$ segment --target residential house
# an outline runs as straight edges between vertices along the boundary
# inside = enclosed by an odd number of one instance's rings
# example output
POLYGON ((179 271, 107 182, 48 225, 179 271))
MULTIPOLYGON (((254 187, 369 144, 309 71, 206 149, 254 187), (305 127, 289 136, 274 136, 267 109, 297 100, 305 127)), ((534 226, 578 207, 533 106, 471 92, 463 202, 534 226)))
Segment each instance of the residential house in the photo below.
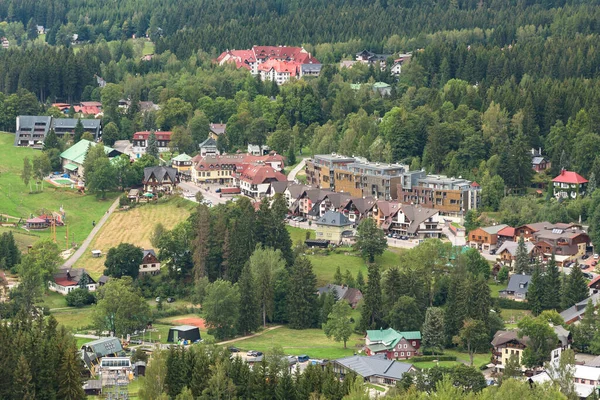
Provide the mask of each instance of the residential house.
MULTIPOLYGON (((502 330, 496 332, 491 343, 493 348, 492 353, 492 362, 495 366, 494 368, 495 372, 501 372, 505 367, 510 357, 516 355, 523 371, 527 368, 522 363, 523 350, 530 344, 530 340, 528 336, 519 337, 519 332, 515 330, 506 331, 502 330)), ((565 349, 570 348, 572 337, 569 331, 559 325, 555 326, 551 326, 557 336, 558 340, 552 353, 547 356, 554 359, 555 353, 559 353, 565 349)))
POLYGON ((352 222, 345 216, 342 213, 334 211, 327 211, 324 215, 316 220, 316 239, 323 239, 328 240, 335 244, 340 243, 343 237, 352 236, 353 233, 352 228, 352 222))
POLYGON ((271 150, 269 146, 265 145, 260 145, 248 144, 247 147, 247 152, 249 155, 256 156, 261 156, 268 155, 270 151, 271 150))
POLYGON ((74 105, 73 108, 75 112, 84 115, 94 116, 96 118, 102 115, 102 103, 95 101, 88 101, 86 102, 82 102, 78 105, 74 105))
MULTIPOLYGON (((272 182, 267 190, 266 196, 269 197, 273 197, 278 194, 280 194, 285 197, 285 193, 287 188, 290 184, 294 183, 289 181, 282 182, 284 181, 274 181, 276 182, 272 182)), ((287 204, 287 200, 286 198, 286 202, 287 204)))
POLYGON ((352 372, 361 377, 367 382, 375 384, 383 384, 393 386, 403 378, 404 374, 415 371, 415 369, 412 364, 399 362, 394 360, 387 360, 381 357, 375 356, 370 357, 358 356, 356 355, 334 360, 332 362, 333 372, 342 379, 348 374, 352 372))
POLYGON ((309 63, 307 64, 300 64, 300 70, 299 68, 300 75, 298 76, 303 77, 308 76, 317 77, 319 76, 322 68, 322 64, 316 63, 309 63))
MULTIPOLYGON (((588 288, 590 288, 590 290, 599 291, 600 289, 600 275, 595 275, 597 276, 588 283, 588 288)), ((600 357, 599 360, 600 362, 600 357)))
POLYGON ((499 230, 496 235, 497 236, 497 240, 496 247, 500 247, 505 241, 514 241, 515 235, 515 228, 509 226, 505 226, 505 227, 499 230))
POLYGON ((335 194, 340 196, 340 205, 338 209, 345 215, 347 216, 350 221, 356 224, 364 218, 369 218, 373 216, 374 210, 377 204, 377 200, 371 196, 363 197, 350 197, 349 195, 347 199, 345 193, 338 193, 334 194, 329 194, 327 198, 335 198, 335 194))
POLYGON ((218 149, 217 142, 216 140, 209 136, 206 140, 199 144, 200 155, 203 157, 207 155, 219 155, 220 153, 218 149))
POLYGON ((80 288, 87 289, 90 291, 95 291, 97 287, 97 283, 88 273, 84 268, 60 268, 49 283, 49 290, 65 295, 75 289, 80 288))
POLYGON ((392 75, 397 77, 401 74, 402 66, 410 62, 412 55, 411 53, 407 53, 405 54, 401 54, 395 59, 393 64, 390 70, 392 75))
POLYGON ((268 60, 258 66, 260 77, 263 82, 268 81, 273 81, 280 85, 290 81, 291 78, 299 77, 300 73, 299 69, 301 65, 293 62, 274 60, 268 60))
POLYGON ((81 140, 61 153, 60 155, 62 162, 63 171, 71 175, 72 178, 83 179, 84 173, 84 167, 83 165, 88 151, 91 146, 103 146, 105 154, 111 159, 119 156, 123 153, 110 147, 83 139, 81 140))
POLYGON ((377 82, 373 84, 372 89, 376 92, 383 97, 392 95, 391 94, 392 86, 384 82, 377 82))
POLYGON ((481 227, 476 229, 469 232, 468 243, 470 247, 475 248, 481 251, 488 251, 496 249, 498 242, 498 232, 509 226, 502 224, 486 227, 481 227))
POLYGON ((431 208, 423 207, 419 205, 402 205, 396 208, 392 207, 394 211, 380 226, 385 232, 418 239, 437 238, 442 238, 442 231, 440 223, 442 220, 439 210, 431 208))
POLYGON ((419 350, 421 346, 421 333, 417 331, 400 332, 390 328, 386 329, 372 330, 367 330, 365 341, 365 351, 368 356, 382 354, 389 360, 396 359, 406 359, 419 354, 419 350))
POLYGON ((346 285, 327 284, 326 286, 318 288, 318 295, 322 294, 327 293, 335 292, 337 300, 344 300, 348 302, 352 308, 356 308, 359 302, 363 297, 362 292, 358 289, 354 288, 350 288, 346 285))
POLYGON ((558 176, 553 179, 553 189, 554 196, 558 199, 574 199, 580 196, 584 196, 587 186, 588 180, 577 173, 572 171, 567 171, 563 169, 558 176))
POLYGON ((152 248, 147 250, 143 250, 143 258, 139 268, 139 276, 148 275, 156 275, 160 273, 160 269, 161 265, 154 250, 152 248))
POLYGON ((140 193, 139 189, 130 189, 127 196, 130 203, 135 203, 139 202, 140 194, 140 193))
POLYGON ((226 135, 226 124, 220 123, 210 123, 209 128, 209 136, 215 140, 218 140, 218 137, 221 136, 226 135))
POLYGON ((576 322, 583 318, 588 301, 591 300, 594 307, 597 307, 600 299, 600 293, 596 292, 587 298, 560 313, 561 317, 562 317, 566 324, 571 324, 576 322))
POLYGON ((384 70, 386 65, 386 60, 392 56, 392 54, 380 54, 372 52, 367 50, 364 50, 356 54, 356 61, 365 63, 369 64, 373 64, 380 63, 381 70, 384 70))
POLYGON ((176 169, 181 181, 182 180, 191 180, 192 161, 192 157, 184 153, 182 153, 175 157, 171 161, 172 167, 176 169))
MULTIPOLYGON (((518 246, 518 242, 506 241, 499 247, 496 253, 500 259, 503 263, 510 266, 516 259, 517 250, 518 246)), ((531 258, 533 257, 534 251, 535 246, 530 242, 525 242, 525 245, 528 256, 531 258)))
POLYGON ((449 177, 442 175, 426 175, 424 171, 410 171, 410 173, 404 174, 402 178, 402 183, 397 185, 397 189, 398 201, 407 204, 420 204, 423 206, 438 209, 442 215, 457 216, 462 216, 467 210, 480 208, 481 199, 481 187, 477 182, 473 182, 460 178, 449 177))
POLYGON ((533 148, 531 150, 532 162, 532 166, 533 170, 537 173, 543 172, 551 168, 551 161, 547 157, 542 154, 541 147, 537 150, 533 148))
POLYGON ((266 196, 271 183, 276 181, 283 182, 287 182, 287 177, 269 165, 264 165, 260 164, 256 165, 251 165, 245 164, 241 170, 238 168, 234 174, 234 186, 239 187, 242 193, 247 196, 258 199, 266 196))
MULTIPOLYGON (((133 151, 137 159, 147 152, 146 151, 148 144, 148 140, 151 133, 150 131, 142 131, 134 133, 133 139, 133 151)), ((170 150, 170 144, 172 132, 168 131, 156 131, 154 132, 156 139, 157 146, 159 152, 165 152, 170 150)))
POLYGON ((96 142, 98 141, 102 134, 102 124, 100 119, 86 119, 64 118, 52 118, 52 125, 51 127, 59 138, 63 138, 67 135, 73 136, 78 122, 81 121, 84 133, 86 132, 91 134, 96 142))
POLYGON ((559 258, 575 259, 585 254, 587 248, 591 243, 591 239, 585 230, 582 230, 580 225, 572 224, 554 224, 544 223, 543 227, 533 233, 532 241, 535 243, 535 253, 546 260, 550 258, 553 253, 559 258))
POLYGON ((142 183, 143 183, 145 192, 154 194, 161 193, 173 193, 178 182, 176 169, 171 167, 156 166, 154 167, 148 167, 144 168, 144 177, 142 183))
POLYGON ((320 217, 324 215, 328 211, 337 211, 341 212, 348 217, 353 222, 357 221, 358 219, 354 212, 349 215, 346 208, 353 198, 349 194, 343 193, 336 193, 332 192, 325 195, 318 205, 318 211, 315 216, 320 217))
MULTIPOLYGON (((387 201, 379 200, 375 205, 372 210, 372 217, 376 222, 377 226, 383 229, 382 227, 387 220, 391 220, 396 214, 402 205, 400 203, 392 201, 387 201)), ((389 227, 389 224, 385 225, 389 227)))
POLYGON ((133 151, 133 144, 128 140, 116 140, 112 146, 113 148, 123 154, 125 154, 130 157, 131 161, 132 160, 136 157, 133 151))
MULTIPOLYGON (((593 398, 593 394, 597 394, 599 384, 600 386, 600 368, 586 365, 576 365, 572 366, 572 370, 575 392, 578 398, 582 399, 593 398)), ((530 384, 534 383, 539 384, 547 384, 554 381, 549 374, 547 370, 529 378, 528 380, 530 384)), ((556 359, 554 362, 558 362, 556 359)))
POLYGON ((519 301, 525 301, 529 287, 531 283, 532 275, 518 274, 514 274, 510 276, 509 281, 507 287, 499 292, 499 297, 519 301))

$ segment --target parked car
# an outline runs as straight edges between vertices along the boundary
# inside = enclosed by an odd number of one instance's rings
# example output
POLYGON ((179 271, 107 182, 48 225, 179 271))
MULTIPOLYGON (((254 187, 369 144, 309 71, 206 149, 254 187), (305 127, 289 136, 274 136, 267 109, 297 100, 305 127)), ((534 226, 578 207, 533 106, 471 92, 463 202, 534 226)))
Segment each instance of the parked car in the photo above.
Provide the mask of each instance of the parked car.
POLYGON ((215 191, 215 193, 221 193, 221 188, 217 188, 215 191))
POLYGON ((590 257, 589 256, 588 254, 584 254, 581 258, 583 259, 581 260, 584 260, 590 257))
POLYGON ((592 280, 594 277, 591 273, 583 272, 582 275, 587 279, 588 279, 592 280))
POLYGON ((491 255, 495 255, 496 253, 496 249, 493 249, 489 251, 490 256, 491 255))
POLYGON ((598 261, 593 261, 591 264, 591 266, 596 266, 598 263, 598 261))
POLYGON ((301 355, 297 357, 298 362, 301 363, 309 361, 309 356, 307 355, 301 355))
POLYGON ((400 239, 403 240, 409 240, 409 237, 407 236, 400 236, 400 239))
POLYGON ((393 236, 393 234, 389 233, 387 235, 388 238, 392 238, 393 236))
POLYGON ((579 268, 583 270, 588 268, 589 267, 585 264, 579 264, 579 268))
POLYGON ((167 303, 171 303, 175 302, 175 298, 173 297, 168 297, 167 299, 167 303))
POLYGON ((594 253, 594 259, 599 259, 600 257, 600 255, 596 253, 595 255, 594 253))
POLYGON ((238 353, 240 350, 236 347, 229 347, 228 350, 232 353, 238 353))
POLYGON ((142 340, 138 339, 131 339, 129 342, 130 345, 141 345, 143 343, 142 340))

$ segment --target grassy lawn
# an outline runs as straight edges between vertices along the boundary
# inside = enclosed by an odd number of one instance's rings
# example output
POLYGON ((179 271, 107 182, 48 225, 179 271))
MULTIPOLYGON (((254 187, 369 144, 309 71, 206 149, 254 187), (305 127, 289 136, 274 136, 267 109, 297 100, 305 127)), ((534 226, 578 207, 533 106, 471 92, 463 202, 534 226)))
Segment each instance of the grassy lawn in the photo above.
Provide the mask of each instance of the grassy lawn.
POLYGON ((15 228, 5 227, 0 226, 0 234, 5 233, 12 232, 13 236, 18 247, 22 252, 26 251, 28 246, 31 245, 41 238, 36 234, 27 232, 22 229, 15 228))
POLYGON ((526 316, 531 316, 531 310, 520 310, 502 309, 501 316, 508 328, 509 327, 515 327, 518 322, 526 316))
MULTIPOLYGON (((348 269, 355 278, 360 269, 365 279, 367 279, 367 267, 365 261, 355 252, 349 248, 347 254, 342 253, 338 254, 332 253, 326 256, 322 255, 309 255, 308 257, 312 262, 314 271, 317 277, 317 282, 319 286, 333 281, 333 277, 338 266, 340 267, 342 274, 348 269)), ((396 251, 387 250, 382 256, 376 258, 376 263, 384 270, 392 266, 397 265, 398 256, 396 251)))
POLYGON ((413 363, 413 364, 415 368, 424 369, 428 369, 432 368, 436 366, 445 367, 454 367, 463 363, 456 361, 444 361, 436 362, 430 361, 432 362, 421 362, 413 363))
POLYGON ((313 358, 334 359, 352 355, 359 348, 355 346, 364 344, 361 336, 357 334, 353 334, 347 344, 347 349, 343 349, 343 344, 327 338, 321 329, 294 330, 286 327, 282 327, 265 333, 259 336, 236 342, 234 345, 243 350, 254 350, 266 352, 270 351, 274 346, 281 346, 285 354, 294 355, 306 354, 313 358))
MULTIPOLYGON (((114 193, 107 194, 107 199, 100 201, 92 194, 81 195, 69 188, 57 188, 46 182, 44 184, 44 190, 36 193, 29 193, 29 188, 25 186, 20 177, 20 173, 23 167, 23 158, 28 157, 32 160, 40 151, 28 148, 13 147, 14 134, 0 133, 0 149, 3 155, 0 165, 0 214, 6 214, 14 217, 26 219, 32 215, 38 215, 44 211, 57 213, 62 205, 66 215, 66 221, 69 226, 69 242, 81 243, 92 229, 92 221, 98 221, 109 207, 118 194, 114 193)), ((66 227, 58 227, 56 231, 57 244, 62 248, 66 248, 66 227)), ((41 238, 51 238, 50 229, 34 232, 41 238)), ((35 182, 32 185, 35 190, 35 182)))
MULTIPOLYGON (((444 355, 456 356, 458 362, 464 363, 468 365, 470 361, 469 354, 465 352, 461 352, 455 349, 444 349, 444 355)), ((484 364, 488 364, 490 362, 491 354, 489 353, 475 353, 474 356, 474 360, 473 362, 475 367, 478 367, 484 364)))
POLYGON ((296 227, 294 227, 287 225, 287 229, 290 234, 290 239, 291 237, 292 244, 294 244, 301 240, 303 243, 306 238, 306 232, 310 232, 310 235, 311 239, 315 239, 315 232, 312 230, 308 230, 296 227))
POLYGON ((42 300, 39 304, 41 306, 47 307, 50 309, 67 307, 66 299, 65 296, 55 292, 49 292, 44 294, 42 300))
POLYGON ((372 384, 369 383, 369 384, 364 385, 368 388, 373 389, 380 392, 385 392, 386 390, 386 389, 380 386, 379 386, 372 384))
POLYGON ((81 338, 76 338, 76 340, 77 348, 80 349, 81 347, 82 346, 87 343, 94 340, 95 339, 81 338))
POLYGON ((63 325, 67 328, 76 331, 81 331, 91 326, 92 324, 92 313, 94 306, 87 306, 89 307, 77 308, 70 308, 53 312, 51 314, 55 317, 59 324, 63 325))
POLYGON ((144 44, 143 51, 143 55, 145 55, 154 54, 155 48, 155 46, 153 42, 149 41, 145 41, 144 44))
POLYGON ((491 280, 488 285, 490 289, 491 297, 494 298, 498 298, 499 296, 499 291, 504 289, 506 288, 506 284, 497 283, 492 280, 491 280))
POLYGON ((90 274, 95 279, 102 275, 106 258, 106 254, 111 247, 115 247, 121 243, 131 243, 146 249, 151 248, 150 237, 156 224, 162 223, 166 229, 171 229, 177 224, 187 218, 194 207, 194 203, 181 199, 174 199, 168 202, 157 204, 146 204, 127 211, 114 212, 91 243, 87 251, 76 263, 75 267, 85 267, 90 274), (92 250, 102 250, 103 256, 95 259, 91 255, 92 250))

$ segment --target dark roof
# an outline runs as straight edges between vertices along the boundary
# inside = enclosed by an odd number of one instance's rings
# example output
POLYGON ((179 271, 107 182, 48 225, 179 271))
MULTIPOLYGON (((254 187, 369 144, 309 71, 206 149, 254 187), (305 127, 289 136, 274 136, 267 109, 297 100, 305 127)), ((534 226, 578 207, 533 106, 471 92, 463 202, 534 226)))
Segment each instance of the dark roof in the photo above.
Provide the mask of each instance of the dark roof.
POLYGON ((35 123, 40 123, 42 122, 46 124, 46 128, 49 129, 51 121, 51 116, 19 116, 17 117, 19 124, 19 129, 26 128, 33 128, 35 125, 35 123))
POLYGON ((412 367, 412 364, 399 362, 394 360, 386 360, 379 357, 352 356, 334 360, 334 362, 339 364, 363 377, 367 378, 372 376, 376 376, 388 378, 396 380, 400 380, 405 373, 410 371, 412 367))
POLYGON ((111 277, 103 275, 98 279, 98 283, 100 283, 104 284, 108 282, 110 278, 111 277))
POLYGON ((119 339, 115 337, 104 337, 84 344, 81 348, 86 350, 90 347, 97 357, 102 357, 111 354, 119 353, 123 350, 119 339))
POLYGON ((514 274, 510 276, 509 281, 507 288, 502 291, 505 292, 512 292, 522 294, 526 294, 530 285, 532 276, 530 275, 518 274, 514 274))
POLYGON ((524 345, 527 345, 529 338, 525 336, 521 338, 518 337, 518 331, 497 331, 495 334, 491 344, 495 347, 514 341, 524 345))
POLYGON ((402 211, 410 221, 410 224, 406 231, 409 233, 413 233, 417 232, 420 224, 425 221, 429 218, 439 213, 439 210, 412 205, 402 205, 402 211))
POLYGON ((321 225, 336 226, 340 227, 352 225, 352 222, 345 216, 342 213, 333 211, 328 211, 316 221, 317 225, 321 225))
POLYGON ((292 184, 287 187, 288 192, 289 191, 291 199, 297 199, 306 189, 307 191, 309 187, 305 185, 299 184, 292 184))
POLYGON ((288 186, 288 183, 290 182, 284 181, 275 181, 270 183, 271 187, 276 194, 279 193, 283 193, 288 186))
POLYGON ((373 207, 377 202, 377 200, 372 197, 366 197, 364 198, 356 198, 352 199, 352 201, 357 210, 362 214, 372 209, 373 207))
POLYGON ((600 302, 600 293, 596 293, 576 304, 569 308, 561 312, 560 314, 564 321, 567 322, 580 318, 585 312, 588 300, 591 299, 593 304, 596 305, 600 302))
POLYGON ((354 288, 350 288, 344 285, 343 286, 334 284, 327 284, 326 286, 318 288, 318 294, 328 293, 334 290, 336 292, 338 299, 343 299, 347 301, 352 304, 356 303, 363 298, 362 292, 358 289, 354 288))
POLYGON ((176 177, 177 169, 170 167, 158 166, 150 167, 144 168, 144 182, 147 182, 153 176, 157 178, 160 183, 168 182, 169 183, 176 184, 176 177))
POLYGON ((344 206, 348 203, 349 200, 351 200, 351 196, 345 193, 330 193, 326 195, 326 197, 334 207, 338 209, 344 206))
MULTIPOLYGON (((77 125, 78 119, 66 118, 54 118, 52 124, 53 128, 58 128, 75 129, 76 125, 77 125)), ((101 124, 101 120, 97 119, 81 119, 82 126, 86 129, 91 129, 98 130, 101 124)))
POLYGON ((89 275, 85 269, 81 268, 60 268, 54 276, 54 281, 58 284, 65 286, 74 286, 78 284, 81 278, 86 274, 91 283, 96 283, 89 275))
POLYGON ((99 379, 95 380, 89 380, 84 383, 83 388, 85 390, 95 390, 102 389, 102 381, 99 379))
POLYGON ((209 136, 208 138, 201 143, 199 144, 199 148, 208 147, 217 147, 217 142, 213 138, 209 136))
POLYGON ((187 331, 198 330, 199 328, 195 326, 189 325, 179 325, 181 326, 176 326, 169 328, 172 330, 183 331, 187 331))
POLYGON ((148 250, 143 250, 143 258, 144 258, 149 254, 154 255, 152 256, 156 257, 156 253, 155 253, 154 249, 146 249, 148 250))

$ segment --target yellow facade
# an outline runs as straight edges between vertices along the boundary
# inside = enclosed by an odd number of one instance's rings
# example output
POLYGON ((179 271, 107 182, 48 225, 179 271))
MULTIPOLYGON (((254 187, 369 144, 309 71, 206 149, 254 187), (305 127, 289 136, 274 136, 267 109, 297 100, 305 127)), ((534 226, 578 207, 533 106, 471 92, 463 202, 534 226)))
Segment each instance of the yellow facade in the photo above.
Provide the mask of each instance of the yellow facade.
POLYGON ((334 168, 335 186, 336 192, 342 192, 347 193, 355 197, 362 197, 362 190, 359 183, 357 186, 357 182, 360 178, 360 177, 351 172, 345 170, 335 169, 334 168))
POLYGON ((220 170, 222 169, 215 170, 199 171, 192 169, 193 173, 192 178, 194 182, 199 183, 213 182, 223 180, 223 182, 233 182, 233 170, 220 170))
POLYGON ((508 362, 511 355, 516 354, 518 357, 519 364, 523 363, 522 362, 522 358, 523 349, 519 348, 507 347, 501 349, 502 353, 501 359, 502 361, 502 365, 506 366, 508 362))
POLYGON ((347 227, 341 227, 326 225, 317 225, 316 230, 316 239, 329 240, 334 243, 339 243, 342 239, 342 233, 349 228, 347 227))

